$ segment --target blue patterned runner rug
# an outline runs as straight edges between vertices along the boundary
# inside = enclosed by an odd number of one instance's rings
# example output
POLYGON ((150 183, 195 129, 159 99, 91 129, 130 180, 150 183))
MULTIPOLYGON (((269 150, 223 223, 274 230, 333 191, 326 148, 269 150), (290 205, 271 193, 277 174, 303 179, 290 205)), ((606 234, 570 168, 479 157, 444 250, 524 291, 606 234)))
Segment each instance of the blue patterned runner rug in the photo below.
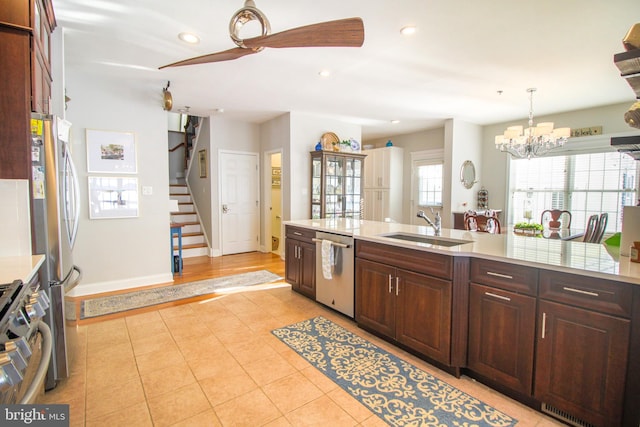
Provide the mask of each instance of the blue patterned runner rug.
POLYGON ((321 316, 273 330, 272 333, 390 425, 397 426, 435 426, 440 427, 459 426, 463 427, 514 426, 517 420, 504 414, 492 407, 389 353, 327 319, 321 316))

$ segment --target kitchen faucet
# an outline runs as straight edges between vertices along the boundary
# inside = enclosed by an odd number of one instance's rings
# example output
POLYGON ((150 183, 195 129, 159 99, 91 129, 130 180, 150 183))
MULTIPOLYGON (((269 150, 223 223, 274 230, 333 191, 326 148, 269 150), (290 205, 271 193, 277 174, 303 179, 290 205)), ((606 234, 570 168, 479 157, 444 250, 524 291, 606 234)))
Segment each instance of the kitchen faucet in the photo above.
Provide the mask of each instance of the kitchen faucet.
MULTIPOLYGON (((441 218, 439 212, 436 212, 434 219, 435 223, 428 218, 423 210, 421 210, 417 212, 417 217, 423 218, 434 230, 436 236, 439 236, 441 232, 441 218)), ((433 209, 431 209, 432 215, 433 213, 433 209)))

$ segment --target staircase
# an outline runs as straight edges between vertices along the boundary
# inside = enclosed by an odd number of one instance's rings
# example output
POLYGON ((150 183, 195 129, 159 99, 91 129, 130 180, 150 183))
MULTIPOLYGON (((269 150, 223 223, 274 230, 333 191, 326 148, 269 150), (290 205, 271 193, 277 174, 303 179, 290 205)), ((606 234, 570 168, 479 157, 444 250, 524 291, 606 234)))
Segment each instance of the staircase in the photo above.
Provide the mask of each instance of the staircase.
MULTIPOLYGON (((208 247, 197 215, 187 186, 183 184, 170 184, 170 199, 178 201, 179 212, 171 212, 172 222, 184 224, 182 231, 182 238, 183 258, 187 258, 201 256, 208 256, 208 247)), ((174 251, 178 250, 178 242, 177 235, 173 237, 174 251)))

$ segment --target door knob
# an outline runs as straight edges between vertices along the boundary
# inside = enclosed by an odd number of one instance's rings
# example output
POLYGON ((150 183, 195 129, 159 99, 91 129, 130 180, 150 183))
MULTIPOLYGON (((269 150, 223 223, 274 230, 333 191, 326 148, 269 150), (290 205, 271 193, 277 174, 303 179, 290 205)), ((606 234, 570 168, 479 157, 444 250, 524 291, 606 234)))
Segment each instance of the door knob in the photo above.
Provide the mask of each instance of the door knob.
POLYGON ((228 204, 223 204, 222 207, 222 212, 226 214, 227 212, 228 214, 229 209, 227 205, 228 204))

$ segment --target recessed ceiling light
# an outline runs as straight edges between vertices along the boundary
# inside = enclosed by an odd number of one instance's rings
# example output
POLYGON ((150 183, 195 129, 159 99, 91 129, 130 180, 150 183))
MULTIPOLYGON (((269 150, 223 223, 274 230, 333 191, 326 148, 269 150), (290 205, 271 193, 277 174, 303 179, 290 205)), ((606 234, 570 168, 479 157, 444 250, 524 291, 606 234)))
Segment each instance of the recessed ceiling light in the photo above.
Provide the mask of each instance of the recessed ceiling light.
POLYGON ((329 70, 322 70, 317 74, 322 77, 329 77, 331 73, 329 70))
POLYGON ((415 26, 411 25, 402 27, 400 31, 402 35, 412 35, 416 33, 417 29, 415 26))
POLYGON ((178 34, 178 38, 183 41, 190 44, 196 44, 200 41, 199 37, 192 33, 184 32, 178 34))
POLYGON ((400 123, 400 120, 394 119, 395 120, 391 120, 392 125, 393 124, 397 124, 400 123))

